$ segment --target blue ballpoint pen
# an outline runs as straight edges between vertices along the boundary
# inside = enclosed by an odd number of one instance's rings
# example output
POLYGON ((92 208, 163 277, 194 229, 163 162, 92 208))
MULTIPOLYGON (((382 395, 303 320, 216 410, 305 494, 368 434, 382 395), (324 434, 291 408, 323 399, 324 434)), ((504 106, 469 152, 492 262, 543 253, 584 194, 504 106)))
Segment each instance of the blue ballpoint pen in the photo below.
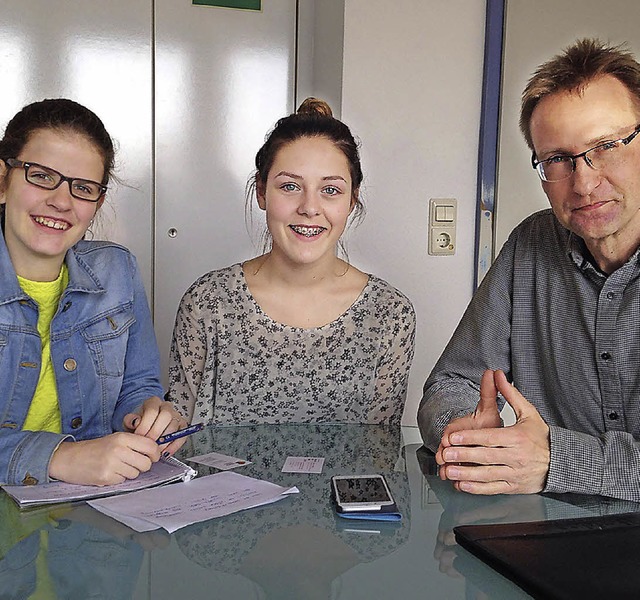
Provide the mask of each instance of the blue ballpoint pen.
POLYGON ((165 444, 200 431, 204 428, 204 423, 198 423, 177 431, 162 436, 157 439, 157 444, 165 444))

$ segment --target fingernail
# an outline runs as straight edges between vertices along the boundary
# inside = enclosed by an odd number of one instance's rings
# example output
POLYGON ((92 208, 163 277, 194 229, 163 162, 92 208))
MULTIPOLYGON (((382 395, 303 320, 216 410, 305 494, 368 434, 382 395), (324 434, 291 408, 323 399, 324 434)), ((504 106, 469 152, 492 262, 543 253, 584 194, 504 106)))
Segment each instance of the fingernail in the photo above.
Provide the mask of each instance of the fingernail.
POLYGON ((456 461, 458 457, 458 453, 454 450, 450 449, 448 449, 443 453, 443 457, 446 463, 447 462, 452 462, 456 461))

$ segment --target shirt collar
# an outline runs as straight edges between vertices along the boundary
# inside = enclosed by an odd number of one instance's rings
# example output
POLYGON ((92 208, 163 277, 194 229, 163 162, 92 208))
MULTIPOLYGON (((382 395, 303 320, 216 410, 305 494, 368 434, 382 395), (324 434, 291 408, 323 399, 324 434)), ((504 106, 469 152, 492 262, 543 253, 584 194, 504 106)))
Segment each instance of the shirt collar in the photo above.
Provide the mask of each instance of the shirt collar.
MULTIPOLYGON (((597 273, 600 276, 606 278, 607 274, 602 272, 595 262, 583 239, 570 231, 567 240, 566 249, 568 254, 571 259, 581 271, 589 271, 597 273)), ((627 269, 640 270, 640 245, 627 261, 620 269, 627 269)))

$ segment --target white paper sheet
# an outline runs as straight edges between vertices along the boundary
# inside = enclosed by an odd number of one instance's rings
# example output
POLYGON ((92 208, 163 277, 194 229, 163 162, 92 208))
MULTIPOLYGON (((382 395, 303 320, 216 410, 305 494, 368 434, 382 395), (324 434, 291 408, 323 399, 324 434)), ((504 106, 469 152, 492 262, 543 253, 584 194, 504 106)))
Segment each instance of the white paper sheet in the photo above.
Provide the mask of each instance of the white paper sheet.
POLYGON ((120 496, 90 501, 89 504, 98 510, 124 523, 137 531, 143 532, 162 527, 171 533, 187 525, 278 501, 290 494, 300 491, 295 487, 287 488, 231 472, 221 472, 186 482, 154 489, 144 490, 120 496))
POLYGON ((214 452, 199 455, 188 458, 187 461, 201 464, 221 470, 229 470, 235 468, 252 464, 252 462, 247 460, 234 457, 214 452))

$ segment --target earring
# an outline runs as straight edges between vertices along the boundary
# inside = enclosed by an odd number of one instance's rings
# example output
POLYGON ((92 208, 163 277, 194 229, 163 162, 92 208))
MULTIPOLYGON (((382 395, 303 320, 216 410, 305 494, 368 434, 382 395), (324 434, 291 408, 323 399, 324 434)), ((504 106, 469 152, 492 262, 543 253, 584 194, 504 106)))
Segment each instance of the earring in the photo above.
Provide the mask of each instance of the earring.
POLYGON ((87 228, 83 237, 83 239, 88 240, 90 241, 94 239, 94 233, 91 228, 92 227, 94 223, 94 219, 92 218, 87 228))

